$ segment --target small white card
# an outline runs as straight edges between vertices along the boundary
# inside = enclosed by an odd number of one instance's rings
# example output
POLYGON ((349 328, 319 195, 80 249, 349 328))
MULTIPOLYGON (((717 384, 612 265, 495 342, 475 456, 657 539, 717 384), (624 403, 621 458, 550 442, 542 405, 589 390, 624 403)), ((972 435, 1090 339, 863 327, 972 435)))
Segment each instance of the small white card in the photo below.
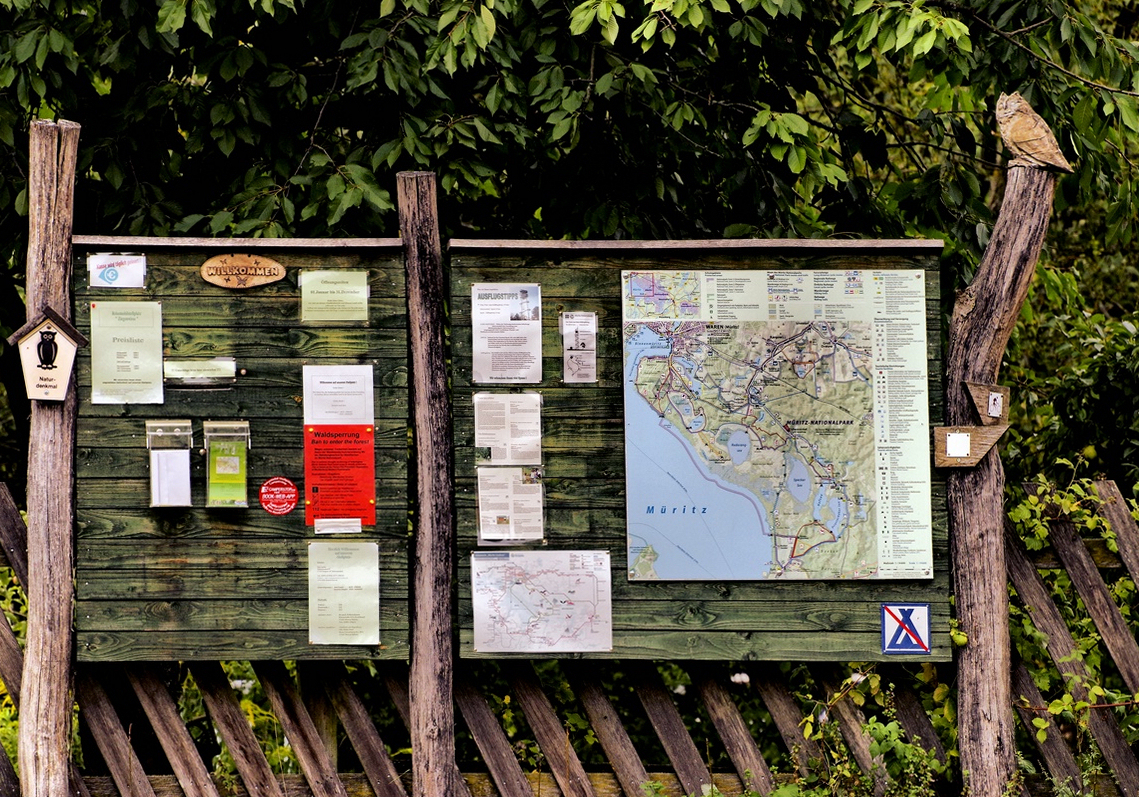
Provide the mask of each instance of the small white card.
POLYGON ((970 456, 970 433, 954 432, 947 433, 946 444, 946 456, 950 457, 963 458, 970 456))

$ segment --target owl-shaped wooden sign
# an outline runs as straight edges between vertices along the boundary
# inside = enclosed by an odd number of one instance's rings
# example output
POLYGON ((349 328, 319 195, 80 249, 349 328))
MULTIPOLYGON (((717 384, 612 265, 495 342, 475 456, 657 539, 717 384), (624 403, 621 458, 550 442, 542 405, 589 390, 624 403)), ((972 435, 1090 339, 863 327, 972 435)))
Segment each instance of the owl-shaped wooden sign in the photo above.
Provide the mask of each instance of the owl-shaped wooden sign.
POLYGON ((45 306, 39 317, 25 325, 7 339, 8 343, 19 348, 28 398, 41 401, 63 401, 66 396, 78 346, 87 345, 87 339, 56 311, 45 306))

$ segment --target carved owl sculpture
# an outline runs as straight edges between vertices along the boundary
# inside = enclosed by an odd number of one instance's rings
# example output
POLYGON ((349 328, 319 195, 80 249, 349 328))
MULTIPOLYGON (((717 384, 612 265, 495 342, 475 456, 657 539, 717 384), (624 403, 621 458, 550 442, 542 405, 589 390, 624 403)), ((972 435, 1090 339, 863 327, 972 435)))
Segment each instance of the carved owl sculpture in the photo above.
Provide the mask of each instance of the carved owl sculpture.
POLYGON ((1073 172, 1072 168, 1060 150, 1054 135, 1047 124, 1017 92, 1010 95, 1001 93, 996 106, 996 116, 999 132, 1005 144, 1014 156, 1010 165, 1025 165, 1054 171, 1073 172))

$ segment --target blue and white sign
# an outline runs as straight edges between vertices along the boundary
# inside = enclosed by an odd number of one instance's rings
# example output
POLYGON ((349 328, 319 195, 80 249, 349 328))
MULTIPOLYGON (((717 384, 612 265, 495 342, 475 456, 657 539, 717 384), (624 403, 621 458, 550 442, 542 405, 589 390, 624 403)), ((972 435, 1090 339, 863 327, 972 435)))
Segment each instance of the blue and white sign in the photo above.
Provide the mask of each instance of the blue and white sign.
POLYGON ((92 288, 145 288, 146 264, 146 257, 142 255, 110 254, 89 254, 87 259, 89 274, 89 283, 92 288))
POLYGON ((931 651, 930 603, 915 603, 895 604, 882 604, 882 654, 911 655, 929 655, 931 651))

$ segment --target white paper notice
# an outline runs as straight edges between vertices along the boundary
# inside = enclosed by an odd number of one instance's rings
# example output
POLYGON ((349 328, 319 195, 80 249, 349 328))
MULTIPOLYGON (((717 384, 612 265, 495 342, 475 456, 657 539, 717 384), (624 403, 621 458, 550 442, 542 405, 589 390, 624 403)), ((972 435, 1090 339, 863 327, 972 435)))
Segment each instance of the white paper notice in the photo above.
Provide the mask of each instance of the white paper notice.
POLYGON ((485 283, 472 285, 473 383, 538 383, 542 381, 541 314, 540 286, 533 284, 496 284, 485 283))
POLYGON ((474 649, 478 652, 527 653, 612 651, 612 617, 610 559, 608 551, 476 551, 471 554, 472 597, 474 620, 474 649))
POLYGON ((591 383, 597 381, 596 349, 597 331, 597 315, 593 312, 567 312, 560 315, 559 324, 563 340, 563 381, 569 383, 591 383))
POLYGON ((536 393, 504 394, 478 393, 473 396, 474 408, 476 461, 497 465, 541 465, 541 395, 536 393))
POLYGON ((100 301, 91 303, 91 322, 92 404, 116 404, 120 403, 163 404, 163 352, 161 303, 155 302, 119 302, 100 301))
POLYGON ((307 366, 303 368, 303 388, 304 424, 329 425, 374 424, 373 370, 371 365, 307 366))
POLYGON ((189 449, 152 449, 150 453, 151 507, 172 506, 192 506, 191 493, 191 466, 189 449))
POLYGON ((330 542, 310 542, 309 547, 309 644, 378 645, 380 641, 379 626, 379 564, 378 545, 372 542, 335 543, 330 542))
POLYGON ((515 468, 511 467, 479 467, 478 473, 479 544, 503 544, 541 541, 543 537, 543 501, 542 472, 540 467, 515 468))
POLYGON ((102 254, 89 254, 87 258, 90 288, 145 288, 146 264, 146 257, 142 255, 102 254))

